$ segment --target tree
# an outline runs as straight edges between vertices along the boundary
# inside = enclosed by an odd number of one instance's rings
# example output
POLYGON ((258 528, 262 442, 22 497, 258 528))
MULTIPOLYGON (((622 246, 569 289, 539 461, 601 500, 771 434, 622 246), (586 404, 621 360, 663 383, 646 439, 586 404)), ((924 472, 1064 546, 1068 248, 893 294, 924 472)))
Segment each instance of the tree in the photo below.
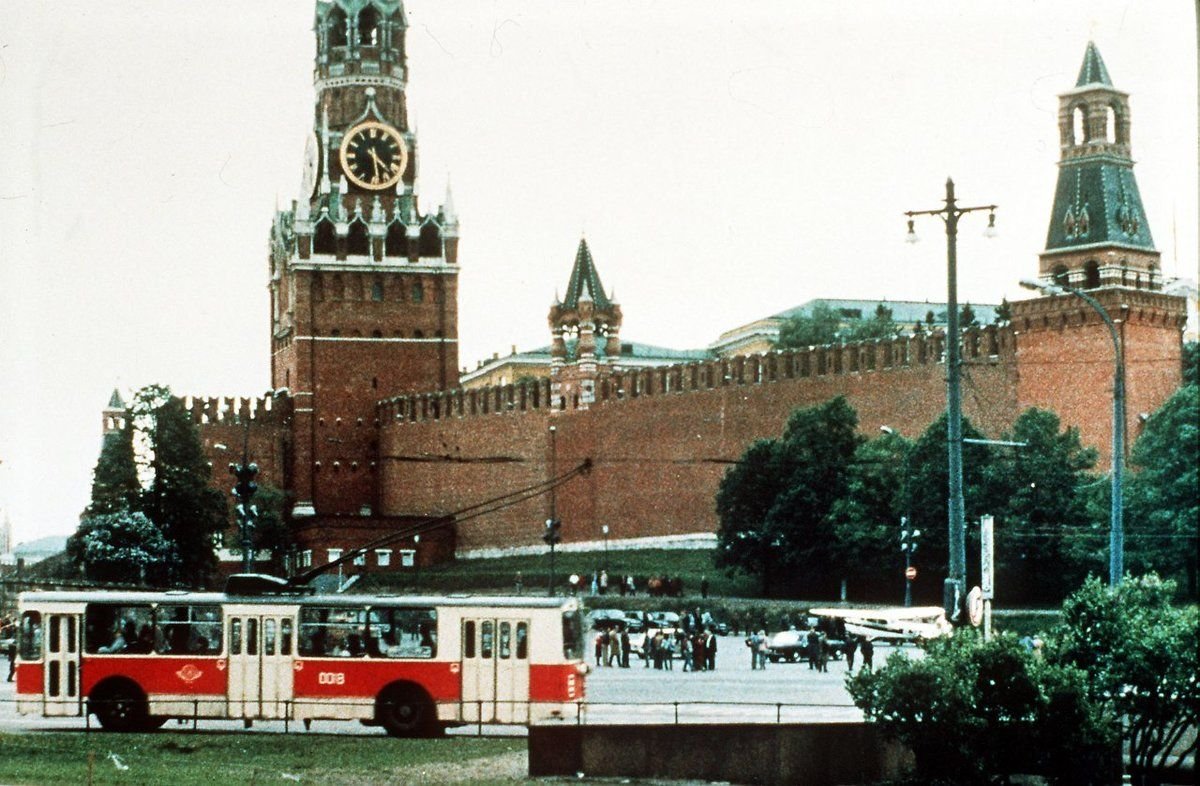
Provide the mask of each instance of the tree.
POLYGON ((1192 341, 1184 342, 1182 354, 1183 376, 1183 385, 1200 385, 1200 342, 1192 341))
POLYGON ((756 441, 722 480, 717 496, 718 530, 718 564, 762 577, 764 595, 780 589, 828 591, 836 572, 830 561, 834 550, 832 506, 845 493, 848 469, 861 438, 856 434, 857 416, 844 398, 839 397, 819 406, 792 412, 781 439, 756 441))
POLYGON ((781 325, 779 336, 775 343, 776 349, 800 348, 834 343, 838 338, 841 328, 842 316, 826 303, 818 302, 812 307, 810 315, 801 313, 789 318, 781 325))
POLYGON ((1195 606, 1175 607, 1170 603, 1176 587, 1152 574, 1138 578, 1127 578, 1114 588, 1106 588, 1099 578, 1092 577, 1062 604, 1064 621, 1052 639, 1049 651, 1051 660, 1087 671, 1089 696, 1109 707, 1115 720, 1113 729, 1123 729, 1128 745, 1130 768, 1133 773, 1151 779, 1162 773, 1180 773, 1186 755, 1196 756, 1197 737, 1189 733, 1200 721, 1200 614, 1195 606))
POLYGON ((873 339, 894 338, 898 332, 892 309, 881 302, 877 306, 873 315, 870 319, 855 322, 848 330, 846 336, 847 340, 855 341, 873 339))
POLYGON ((1137 568, 1171 574, 1182 571, 1186 576, 1187 593, 1194 598, 1197 593, 1197 522, 1200 518, 1200 387, 1193 384, 1182 387, 1157 411, 1150 417, 1133 447, 1131 462, 1138 471, 1129 478, 1127 498, 1131 563, 1137 568))
MULTIPOLYGON (((254 498, 253 504, 258 508, 258 514, 255 520, 254 541, 256 550, 269 550, 275 567, 282 572, 283 562, 293 545, 292 532, 286 516, 287 502, 287 494, 271 485, 260 484, 254 498)), ((241 546, 239 541, 234 547, 240 550, 241 546)))
MULTIPOLYGON (((919 567, 931 576, 946 575, 948 563, 948 502, 947 417, 944 412, 915 442, 909 454, 909 463, 902 494, 902 502, 913 526, 922 530, 921 556, 917 560, 919 567)), ((975 521, 984 513, 991 513, 998 508, 990 483, 993 455, 990 446, 965 442, 962 448, 963 458, 963 487, 966 519, 968 523, 975 521)), ((964 417, 962 424, 963 439, 982 439, 983 435, 964 417)), ((977 528, 967 525, 968 553, 978 554, 977 528)), ((928 598, 933 597, 933 588, 928 584, 916 584, 913 589, 928 598)), ((967 559, 968 574, 977 573, 977 560, 967 559)), ((936 588, 936 598, 941 598, 940 582, 936 588)))
POLYGON ((979 324, 974 310, 968 302, 963 305, 960 310, 960 327, 965 328, 975 326, 979 324))
POLYGON ((1088 694, 1085 672, 1068 664, 1050 664, 1035 657, 1010 634, 983 643, 972 632, 962 631, 951 638, 931 641, 923 659, 912 659, 901 653, 893 653, 879 671, 862 670, 846 681, 852 700, 885 735, 908 746, 915 753, 916 775, 921 783, 941 782, 964 784, 995 782, 1016 773, 1040 773, 1061 784, 1111 783, 1120 761, 1111 720, 1088 694))
POLYGON ((1011 306, 1008 300, 1002 297, 1001 303, 998 306, 995 311, 994 324, 1004 324, 1011 321, 1011 306))
POLYGON ((900 585, 901 553, 899 549, 899 519, 905 514, 901 493, 913 443, 897 433, 887 433, 873 440, 863 442, 857 449, 848 474, 846 493, 836 501, 831 511, 836 561, 845 576, 855 582, 855 586, 873 593, 895 591, 900 585))
POLYGON ((120 429, 104 434, 101 452, 93 473, 91 501, 85 511, 85 515, 95 515, 134 510, 141 492, 133 446, 133 430, 128 417, 120 429))
POLYGON ((115 582, 145 582, 147 574, 156 570, 168 560, 172 551, 171 545, 151 520, 142 513, 124 510, 98 514, 84 518, 76 532, 68 539, 66 552, 74 562, 82 567, 87 578, 94 581, 115 582))
POLYGON ((204 587, 214 574, 216 567, 214 548, 217 537, 228 523, 228 511, 224 495, 210 486, 211 471, 203 452, 196 426, 184 408, 182 400, 171 395, 168 388, 152 385, 139 391, 132 406, 135 424, 149 437, 151 449, 147 459, 151 478, 142 498, 142 508, 172 546, 172 558, 163 567, 164 575, 155 577, 169 583, 204 587))
POLYGON ((996 549, 999 583, 1008 597, 1021 592, 1028 599, 1059 601, 1070 589, 1080 585, 1088 567, 1079 550, 1071 547, 1074 542, 1096 543, 1084 537, 1091 522, 1082 488, 1094 481, 1088 471, 1094 467, 1098 456, 1095 449, 1082 447, 1077 427, 1060 430, 1060 419, 1053 412, 1031 408, 1021 414, 1003 440, 1026 443, 1024 447, 1007 450, 989 466, 991 494, 999 505, 991 511, 996 518, 996 549))

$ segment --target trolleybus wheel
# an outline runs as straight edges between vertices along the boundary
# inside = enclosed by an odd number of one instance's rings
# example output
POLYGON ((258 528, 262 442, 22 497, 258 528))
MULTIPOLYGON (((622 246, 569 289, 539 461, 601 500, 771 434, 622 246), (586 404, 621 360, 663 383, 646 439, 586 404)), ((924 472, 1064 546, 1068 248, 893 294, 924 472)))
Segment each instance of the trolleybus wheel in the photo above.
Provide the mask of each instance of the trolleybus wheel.
POLYGON ((89 708, 96 716, 101 726, 107 730, 117 732, 132 732, 152 730, 162 725, 167 718, 149 716, 147 703, 143 694, 132 684, 116 683, 105 686, 93 693, 89 700, 89 708))
POLYGON ((426 693, 415 685, 389 687, 380 697, 377 704, 377 717, 379 722, 391 736, 402 737, 428 736, 435 728, 434 706, 426 693))

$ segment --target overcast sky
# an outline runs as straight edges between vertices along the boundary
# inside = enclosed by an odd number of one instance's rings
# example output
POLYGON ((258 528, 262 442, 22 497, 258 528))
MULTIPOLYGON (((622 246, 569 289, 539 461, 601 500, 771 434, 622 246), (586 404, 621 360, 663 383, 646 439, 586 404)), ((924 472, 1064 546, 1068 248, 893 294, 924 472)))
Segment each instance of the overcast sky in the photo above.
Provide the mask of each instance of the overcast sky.
MULTIPOLYGON (((579 236, 585 232, 603 282, 623 304, 624 338, 676 348, 704 347, 723 330, 817 297, 945 300, 945 244, 940 223, 930 218, 917 225, 926 242, 908 247, 902 211, 940 207, 946 176, 954 176, 963 204, 997 203, 1000 238, 984 241, 985 216, 965 218, 960 229, 960 298, 981 303, 1021 297, 1016 281, 1033 274, 1046 234, 1058 160, 1057 95, 1073 87, 1089 37, 1097 42, 1116 87, 1131 93, 1135 169, 1166 275, 1197 275, 1196 22, 1189 0, 950 2, 763 2, 518 0, 409 0, 409 107, 418 129, 423 205, 441 203, 449 177, 461 219, 460 364, 548 343, 547 308, 567 278, 579 236)), ((269 387, 267 239, 274 206, 298 196, 304 138, 312 126, 312 3, 308 0, 110 0, 0 1, 0 500, 20 541, 74 531, 100 445, 100 411, 111 393, 161 381, 182 395, 259 395, 269 387)))

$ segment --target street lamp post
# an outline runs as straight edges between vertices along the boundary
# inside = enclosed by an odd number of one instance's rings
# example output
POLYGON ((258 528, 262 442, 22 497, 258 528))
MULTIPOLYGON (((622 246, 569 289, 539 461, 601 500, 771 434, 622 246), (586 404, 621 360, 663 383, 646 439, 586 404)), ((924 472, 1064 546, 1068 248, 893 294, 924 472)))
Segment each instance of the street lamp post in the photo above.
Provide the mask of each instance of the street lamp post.
POLYGON ((923 215, 939 216, 945 222, 947 237, 947 329, 946 368, 947 378, 949 575, 945 581, 943 598, 948 617, 955 622, 960 621, 966 581, 965 509, 963 493, 960 372, 961 366, 960 330, 957 297, 957 230, 959 218, 966 213, 986 210, 990 213, 986 236, 993 236, 996 204, 960 208, 956 201, 953 181, 948 177, 944 207, 934 210, 908 211, 908 242, 917 242, 913 217, 923 215))
POLYGON ((413 558, 414 559, 415 575, 414 585, 419 587, 420 579, 421 562, 419 552, 419 546, 421 537, 418 533, 413 536, 414 551, 413 558))
POLYGON ((229 463, 229 472, 237 479, 232 492, 238 501, 236 509, 243 560, 243 573, 251 573, 254 569, 254 537, 255 521, 258 512, 257 507, 252 504, 252 499, 257 490, 256 478, 259 472, 257 464, 248 460, 249 423, 247 423, 242 459, 240 464, 229 463))
POLYGON ((1123 484, 1125 441, 1125 371, 1122 341, 1114 320, 1102 305, 1084 291, 1070 287, 1030 280, 1023 280, 1019 283, 1025 288, 1052 295, 1070 294, 1079 298, 1089 305, 1100 317, 1108 329, 1114 350, 1114 363, 1112 425, 1112 469, 1111 478, 1109 586, 1117 586, 1124 574, 1123 560, 1124 544, 1123 511, 1123 484))
POLYGON ((607 571, 609 561, 608 552, 608 542, 610 527, 606 524, 602 526, 602 532, 604 539, 604 569, 607 571))

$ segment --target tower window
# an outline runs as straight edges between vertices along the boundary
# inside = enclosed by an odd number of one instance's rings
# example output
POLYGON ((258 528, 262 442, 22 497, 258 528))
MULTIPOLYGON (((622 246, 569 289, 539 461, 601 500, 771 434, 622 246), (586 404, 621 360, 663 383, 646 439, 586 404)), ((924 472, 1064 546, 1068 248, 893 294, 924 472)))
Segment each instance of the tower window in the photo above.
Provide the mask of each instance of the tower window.
POLYGON ((371 297, 373 301, 380 302, 384 300, 384 286, 382 281, 377 280, 372 283, 371 297))
POLYGON ((336 253, 336 242, 335 231, 332 222, 326 219, 320 221, 317 225, 313 242, 313 252, 319 254, 332 254, 336 253))
POLYGON ((419 330, 415 330, 413 333, 413 337, 419 339, 424 337, 423 332, 424 331, 419 330))
POLYGON ((374 46, 378 44, 379 23, 378 14, 374 8, 369 5, 360 12, 358 19, 358 27, 359 45, 374 46))
POLYGON ((424 288, 422 283, 419 281, 412 285, 411 292, 411 300, 415 303, 420 303, 424 301, 424 288))
POLYGON ((420 233, 419 246, 419 253, 421 257, 438 257, 442 256, 441 240, 439 226, 431 221, 422 226, 420 233))
POLYGON ((1105 138, 1108 143, 1113 143, 1117 141, 1117 115, 1112 106, 1106 107, 1105 120, 1105 138))
POLYGON ((1069 286, 1068 268, 1064 265, 1058 265, 1053 269, 1052 274, 1053 283, 1057 286, 1069 286))
POLYGON ((350 225, 347 241, 347 254, 352 255, 365 256, 370 254, 370 244, 367 227, 362 221, 355 221, 350 225))
POLYGON ((1072 144, 1079 145, 1087 141, 1088 137, 1087 130, 1087 113, 1085 107, 1077 106, 1072 112, 1072 144))
POLYGON ((382 338, 383 336, 382 331, 377 329, 372 332, 372 337, 378 339, 382 338))
POLYGON ((1100 277, 1099 266, 1097 262, 1093 260, 1087 262, 1084 266, 1085 279, 1084 284, 1084 289, 1094 289, 1100 287, 1100 277))
POLYGON ((347 46, 347 32, 348 22, 345 12, 339 7, 335 6, 327 18, 328 40, 330 46, 335 47, 347 46))
POLYGON ((385 242, 385 255, 395 257, 403 257, 407 255, 407 241, 404 224, 396 220, 389 226, 385 242))

